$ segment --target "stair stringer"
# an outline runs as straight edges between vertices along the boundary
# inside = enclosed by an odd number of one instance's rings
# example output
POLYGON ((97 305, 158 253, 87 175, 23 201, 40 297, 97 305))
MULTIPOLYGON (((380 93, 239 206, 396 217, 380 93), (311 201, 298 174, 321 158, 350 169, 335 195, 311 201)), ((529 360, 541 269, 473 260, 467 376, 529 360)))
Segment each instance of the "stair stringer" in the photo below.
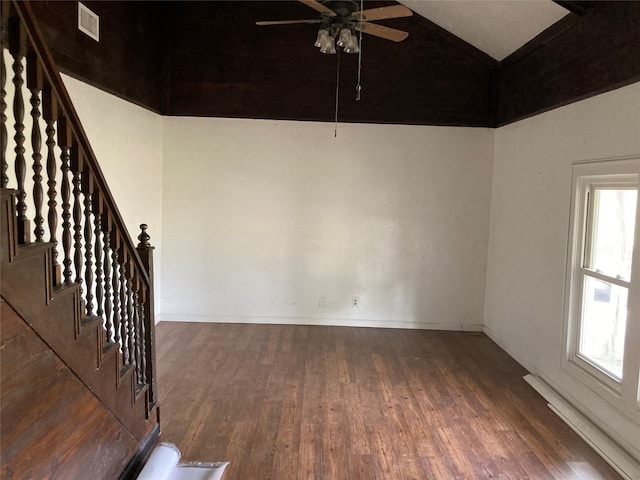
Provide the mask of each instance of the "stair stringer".
POLYGON ((91 391, 126 427, 137 440, 142 441, 157 422, 156 415, 148 411, 148 387, 137 391, 133 366, 121 369, 122 359, 117 345, 105 343, 105 332, 101 320, 96 317, 86 317, 82 315, 83 308, 80 289, 80 285, 73 283, 53 288, 53 245, 45 242, 19 245, 15 233, 17 229, 10 227, 15 221, 15 196, 12 191, 2 190, 1 225, 2 251, 0 293, 7 303, 19 314, 91 391))
POLYGON ((86 387, 68 367, 4 299, 0 298, 2 361, 1 387, 2 397, 0 412, 2 453, 0 464, 0 477, 10 479, 45 478, 78 479, 115 479, 125 469, 131 458, 135 458, 140 442, 86 387))

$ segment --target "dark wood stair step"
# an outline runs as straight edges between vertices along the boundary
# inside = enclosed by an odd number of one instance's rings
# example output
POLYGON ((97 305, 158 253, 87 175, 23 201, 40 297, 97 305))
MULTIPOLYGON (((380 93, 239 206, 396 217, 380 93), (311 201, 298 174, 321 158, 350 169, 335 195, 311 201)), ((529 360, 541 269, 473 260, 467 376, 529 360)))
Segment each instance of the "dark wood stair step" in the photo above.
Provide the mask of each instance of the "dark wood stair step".
POLYGON ((29 258, 33 256, 40 255, 50 249, 55 245, 49 242, 33 242, 26 244, 19 244, 17 249, 16 254, 12 261, 18 261, 24 258, 24 259, 29 258))
POLYGON ((106 342, 103 347, 102 353, 103 357, 103 359, 107 357, 115 354, 118 350, 118 344, 113 342, 106 342))
POLYGON ((97 324, 101 326, 102 326, 102 317, 98 316, 84 316, 82 320, 81 321, 81 327, 84 328, 93 326, 97 324))

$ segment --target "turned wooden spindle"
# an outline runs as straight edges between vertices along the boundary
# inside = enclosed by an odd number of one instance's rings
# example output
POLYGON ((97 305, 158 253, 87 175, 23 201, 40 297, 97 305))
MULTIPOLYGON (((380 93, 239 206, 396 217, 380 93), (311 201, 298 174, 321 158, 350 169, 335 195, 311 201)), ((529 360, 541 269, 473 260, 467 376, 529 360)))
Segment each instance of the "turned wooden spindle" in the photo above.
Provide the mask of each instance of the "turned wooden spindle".
POLYGON ((113 319, 114 337, 114 342, 120 344, 120 331, 121 327, 120 316, 120 308, 119 304, 120 300, 120 292, 119 281, 120 277, 119 273, 118 252, 119 245, 114 237, 112 242, 111 249, 112 254, 111 259, 111 267, 112 273, 111 286, 113 294, 112 297, 113 319))
MULTIPOLYGON (((82 201, 80 197, 81 193, 81 175, 78 164, 79 158, 79 153, 75 145, 71 150, 72 154, 72 167, 73 201, 73 238, 74 242, 73 249, 73 260, 75 275, 74 281, 82 285, 82 265, 83 261, 82 240, 82 201)), ((81 286, 81 294, 84 293, 81 286)))
POLYGON ((94 219, 94 230, 95 240, 94 245, 95 267, 95 285, 96 307, 96 315, 102 317, 104 313, 103 304, 104 299, 103 290, 103 269, 102 256, 103 250, 101 239, 102 228, 101 223, 102 207, 99 195, 95 191, 92 198, 92 204, 94 219))
POLYGON ((42 212, 43 202, 43 196, 42 157, 41 153, 42 139, 40 127, 40 119, 41 115, 40 111, 42 86, 42 70, 35 54, 31 52, 27 57, 27 85, 31 92, 30 102, 32 107, 31 112, 32 123, 31 138, 33 167, 33 197, 35 212, 34 225, 34 233, 36 242, 43 242, 44 232, 44 220, 42 212))
MULTIPOLYGON (((72 261, 71 250, 72 234, 71 211, 71 175, 72 171, 71 166, 71 148, 73 144, 72 128, 69 119, 63 116, 59 116, 57 123, 58 143, 60 151, 60 159, 61 183, 60 192, 62 207, 62 230, 61 239, 63 254, 63 262, 62 260, 64 282, 68 284, 72 282, 72 261)), ((74 163, 78 157, 74 154, 74 163)))
POLYGON ((47 147, 47 159, 46 164, 47 176, 48 214, 48 222, 50 237, 50 242, 57 244, 56 236, 57 220, 56 205, 57 207, 56 197, 57 193, 56 188, 56 165, 55 150, 56 144, 55 137, 56 133, 55 126, 55 120, 49 119, 47 123, 46 131, 47 137, 46 143, 47 147))
POLYGON ((135 337, 135 356, 137 379, 137 384, 144 384, 143 377, 142 354, 141 342, 142 342, 141 330, 140 313, 140 307, 138 297, 138 291, 133 291, 134 311, 135 337))
POLYGON ((130 278, 129 283, 130 292, 129 293, 130 304, 129 319, 129 342, 130 360, 132 364, 135 363, 137 367, 138 361, 136 354, 137 348, 137 336, 138 326, 136 322, 137 318, 136 312, 136 308, 135 291, 133 286, 135 282, 130 278))
POLYGON ((63 275, 65 283, 71 283, 72 279, 71 264, 72 266, 71 253, 71 202, 70 204, 71 192, 69 174, 70 169, 69 164, 70 155, 68 146, 64 145, 60 145, 61 151, 61 168, 62 174, 61 189, 62 211, 62 229, 63 265, 63 275))
POLYGON ((128 352, 127 315, 127 290, 125 270, 125 259, 121 257, 120 261, 123 262, 119 264, 119 289, 118 291, 120 296, 119 300, 120 310, 120 324, 121 332, 120 330, 121 347, 123 355, 123 363, 128 364, 128 352))
POLYGON ((1 122, 0 129, 0 145, 1 167, 1 188, 7 188, 9 179, 7 172, 8 170, 8 163, 6 159, 6 151, 8 143, 8 134, 6 126, 7 117, 5 112, 7 107, 6 98, 7 93, 5 88, 6 84, 6 68, 4 62, 4 58, 0 58, 1 65, 0 72, 0 118, 1 122))
POLYGON ((104 214, 101 223, 103 231, 103 240, 104 238, 103 249, 104 257, 103 261, 104 281, 104 308, 105 328, 107 332, 107 338, 110 343, 115 343, 115 337, 114 324, 112 318, 112 298, 111 294, 112 284, 111 268, 112 257, 110 245, 111 231, 111 222, 107 214, 104 214))
POLYGON ((93 315, 93 260, 93 228, 91 216, 92 204, 92 196, 87 190, 91 188, 90 181, 87 181, 86 189, 84 195, 84 238, 85 242, 84 253, 84 269, 85 277, 84 277, 86 289, 85 297, 86 305, 86 313, 89 317, 93 315))
POLYGON ((125 293, 126 301, 126 316, 125 331, 126 335, 125 340, 124 364, 134 364, 134 342, 133 338, 134 332, 134 325, 133 318, 134 314, 132 297, 133 295, 131 284, 131 278, 126 278, 126 289, 125 293))
POLYGON ((55 125, 57 117, 57 104, 50 87, 43 88, 43 116, 47 124, 46 129, 47 161, 46 159, 48 208, 47 221, 49 232, 49 242, 53 244, 52 255, 52 261, 55 278, 54 284, 60 283, 61 279, 60 267, 58 263, 58 246, 57 233, 58 217, 56 209, 57 203, 56 175, 57 169, 55 152, 56 142, 56 132, 55 125))
POLYGON ((18 220, 18 234, 20 243, 29 243, 29 231, 27 223, 26 210, 27 210, 26 199, 25 181, 26 175, 26 162, 24 157, 25 149, 24 144, 25 140, 24 131, 25 127, 24 123, 24 116, 25 110, 22 89, 24 82, 22 75, 24 68, 22 64, 22 60, 23 56, 19 50, 12 52, 14 61, 12 66, 14 74, 13 80, 14 88, 13 108, 15 136, 14 134, 15 148, 15 162, 14 166, 18 191, 16 208, 18 220))
POLYGON ((138 303, 138 314, 140 330, 139 333, 140 355, 141 382, 139 383, 145 384, 147 383, 146 368, 147 370, 146 354, 147 356, 146 341, 145 313, 144 305, 138 303))

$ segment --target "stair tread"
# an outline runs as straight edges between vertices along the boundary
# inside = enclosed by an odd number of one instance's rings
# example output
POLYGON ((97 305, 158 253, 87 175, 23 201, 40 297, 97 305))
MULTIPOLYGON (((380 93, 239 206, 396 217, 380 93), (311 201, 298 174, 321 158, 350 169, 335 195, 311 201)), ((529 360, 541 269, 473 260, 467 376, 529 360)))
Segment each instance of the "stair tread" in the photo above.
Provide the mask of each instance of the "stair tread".
POLYGON ((44 253, 49 249, 53 247, 54 244, 50 242, 32 242, 27 244, 18 244, 18 246, 14 260, 19 260, 23 258, 29 258, 32 256, 44 253))
POLYGON ((146 384, 138 384, 136 385, 135 394, 136 399, 140 397, 147 389, 148 391, 148 384, 144 383, 146 384))
POLYGON ((117 351, 117 348, 116 348, 118 344, 113 342, 108 342, 104 345, 103 350, 103 358, 111 354, 116 351, 117 351))
POLYGON ((121 367, 120 372, 120 377, 121 379, 133 372, 135 371, 135 365, 133 364, 126 364, 121 367))
POLYGON ((61 294, 72 291, 79 288, 79 284, 77 283, 62 283, 53 287, 53 294, 56 295, 61 294))
POLYGON ((7 196, 16 195, 20 192, 16 189, 10 188, 3 188, 0 190, 0 194, 3 196, 7 196))
POLYGON ((81 322, 81 327, 88 327, 93 325, 97 323, 102 323, 102 317, 100 316, 99 316, 88 315, 84 316, 81 322))

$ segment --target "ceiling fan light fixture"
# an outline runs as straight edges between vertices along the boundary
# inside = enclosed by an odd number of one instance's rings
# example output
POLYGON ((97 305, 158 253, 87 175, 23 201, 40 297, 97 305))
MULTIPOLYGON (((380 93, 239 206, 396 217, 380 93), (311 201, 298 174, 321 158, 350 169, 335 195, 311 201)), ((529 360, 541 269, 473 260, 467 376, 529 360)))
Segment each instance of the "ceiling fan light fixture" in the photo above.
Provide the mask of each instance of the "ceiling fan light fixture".
POLYGON ((373 23, 370 21, 413 16, 413 12, 408 8, 401 5, 391 5, 363 10, 364 0, 360 0, 359 5, 357 0, 297 0, 320 13, 322 18, 294 20, 257 21, 258 25, 320 24, 321 26, 314 45, 326 53, 334 53, 336 36, 338 39, 338 46, 345 48, 348 53, 358 53, 361 46, 355 39, 350 44, 349 39, 356 36, 355 31, 368 34, 396 42, 402 41, 408 37, 408 32, 373 23), (325 35, 333 40, 331 46, 325 35))

